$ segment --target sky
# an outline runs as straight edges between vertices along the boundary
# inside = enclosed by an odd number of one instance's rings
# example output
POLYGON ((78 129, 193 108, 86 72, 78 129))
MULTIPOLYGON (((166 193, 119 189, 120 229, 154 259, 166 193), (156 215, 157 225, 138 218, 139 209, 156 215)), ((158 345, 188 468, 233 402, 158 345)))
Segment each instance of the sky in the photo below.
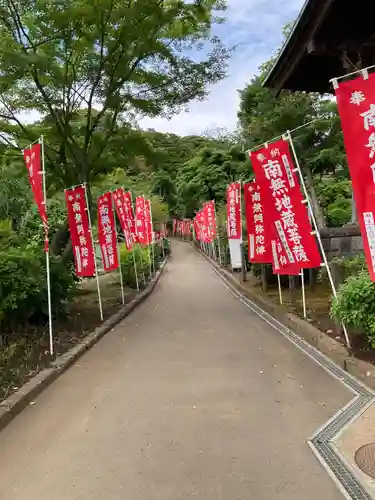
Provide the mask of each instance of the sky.
POLYGON ((180 135, 198 135, 209 129, 224 128, 231 132, 236 128, 239 99, 238 90, 243 88, 257 72, 260 65, 274 55, 275 51, 281 46, 283 41, 282 28, 288 23, 296 19, 303 5, 304 0, 227 0, 228 8, 225 14, 228 22, 218 27, 217 32, 226 46, 237 46, 229 64, 228 77, 212 87, 206 100, 202 102, 193 102, 189 107, 189 111, 181 113, 169 120, 164 118, 144 118, 138 123, 143 129, 152 128, 158 131, 174 133, 180 135))

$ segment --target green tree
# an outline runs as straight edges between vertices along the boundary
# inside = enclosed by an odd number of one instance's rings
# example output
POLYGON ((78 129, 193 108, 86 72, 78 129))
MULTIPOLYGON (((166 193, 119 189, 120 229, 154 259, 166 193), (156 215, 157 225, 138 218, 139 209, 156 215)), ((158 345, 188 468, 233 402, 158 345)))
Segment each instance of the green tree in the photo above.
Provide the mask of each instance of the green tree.
POLYGON ((55 175, 63 181, 90 182, 94 164, 106 149, 115 132, 127 126, 135 115, 172 115, 192 100, 205 98, 207 84, 215 83, 224 76, 229 51, 223 47, 218 39, 210 36, 212 26, 223 20, 213 14, 221 5, 215 0, 197 2, 142 0, 135 2, 124 2, 120 0, 56 0, 51 8, 50 2, 43 0, 26 0, 19 2, 4 0, 0 12, 0 68, 2 75, 0 86, 0 114, 9 133, 18 133, 18 138, 25 144, 35 139, 35 132, 19 118, 20 113, 38 112, 41 117, 39 130, 49 127, 57 142, 46 150, 50 160, 56 167, 55 175), (202 46, 206 47, 201 60, 197 60, 196 53, 202 46))
POLYGON ((323 175, 343 176, 343 172, 347 172, 341 131, 336 107, 330 100, 313 93, 283 91, 276 97, 272 91, 262 86, 262 74, 253 79, 250 84, 240 91, 240 108, 238 114, 241 129, 246 145, 250 149, 281 135, 287 131, 291 130, 311 121, 311 124, 296 131, 293 135, 293 139, 297 152, 303 175, 308 186, 312 200, 314 212, 319 226, 323 227, 326 223, 316 195, 314 178, 321 179, 323 175))
MULTIPOLYGON (((115 167, 117 161, 136 163, 134 152, 143 142, 143 136, 134 128, 135 118, 141 116, 170 116, 188 105, 191 100, 205 98, 207 85, 215 83, 225 76, 227 61, 230 53, 211 32, 213 26, 224 20, 215 13, 225 6, 217 0, 187 2, 176 0, 140 0, 136 2, 124 2, 120 0, 57 0, 52 4, 45 0, 4 0, 0 8, 0 111, 2 139, 21 148, 33 141, 42 133, 47 136, 46 147, 49 174, 48 183, 58 188, 87 181, 89 188, 89 201, 91 206, 90 182, 115 167), (30 127, 24 118, 32 113, 40 119, 30 127), (115 155, 119 141, 124 144, 121 157, 115 155), (109 150, 113 153, 110 162, 107 154, 109 150)), ((52 245, 53 252, 58 253, 62 250, 59 245, 52 245)))
POLYGON ((190 160, 183 166, 179 172, 177 179, 177 190, 179 199, 181 215, 191 217, 196 209, 200 208, 201 203, 213 199, 219 204, 225 202, 226 192, 226 188, 229 183, 238 180, 245 180, 250 178, 251 172, 250 164, 245 153, 236 146, 229 149, 218 149, 207 147, 202 149, 190 160))

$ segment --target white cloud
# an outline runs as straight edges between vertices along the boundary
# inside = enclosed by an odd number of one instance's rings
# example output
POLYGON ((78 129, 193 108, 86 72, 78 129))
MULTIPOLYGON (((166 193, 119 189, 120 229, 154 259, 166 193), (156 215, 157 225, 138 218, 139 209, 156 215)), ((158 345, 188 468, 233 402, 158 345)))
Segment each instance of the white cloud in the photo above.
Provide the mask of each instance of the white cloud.
POLYGON ((237 121, 237 113, 239 102, 238 90, 244 87, 256 73, 259 66, 273 55, 283 40, 282 29, 286 24, 296 18, 303 4, 303 0, 228 0, 227 23, 217 28, 217 33, 228 46, 237 46, 236 50, 231 59, 227 78, 212 88, 207 99, 202 102, 193 102, 190 106, 188 112, 183 112, 169 120, 162 118, 151 119, 146 117, 140 121, 140 127, 145 128, 153 128, 162 132, 169 132, 181 135, 200 134, 207 128, 224 127, 230 130, 235 129, 237 121))

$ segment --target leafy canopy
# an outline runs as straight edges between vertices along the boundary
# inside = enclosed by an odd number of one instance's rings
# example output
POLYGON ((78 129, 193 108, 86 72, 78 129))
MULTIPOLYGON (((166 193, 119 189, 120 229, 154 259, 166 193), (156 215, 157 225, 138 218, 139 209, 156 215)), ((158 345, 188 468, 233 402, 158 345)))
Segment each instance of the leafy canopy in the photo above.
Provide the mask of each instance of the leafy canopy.
POLYGON ((226 6, 218 0, 197 0, 189 3, 179 0, 142 0, 126 2, 122 0, 55 0, 52 8, 50 0, 3 0, 0 11, 0 111, 2 138, 21 147, 34 140, 42 132, 50 135, 51 141, 47 141, 46 155, 53 168, 54 178, 64 185, 91 180, 103 167, 99 160, 118 131, 122 131, 122 140, 131 140, 136 132, 132 126, 135 119, 143 115, 153 116, 162 115, 169 116, 185 107, 191 100, 205 98, 207 84, 215 83, 225 76, 226 64, 230 51, 223 47, 218 38, 210 36, 213 25, 224 21, 215 14, 226 6), (25 117, 40 115, 39 127, 29 127, 25 117))

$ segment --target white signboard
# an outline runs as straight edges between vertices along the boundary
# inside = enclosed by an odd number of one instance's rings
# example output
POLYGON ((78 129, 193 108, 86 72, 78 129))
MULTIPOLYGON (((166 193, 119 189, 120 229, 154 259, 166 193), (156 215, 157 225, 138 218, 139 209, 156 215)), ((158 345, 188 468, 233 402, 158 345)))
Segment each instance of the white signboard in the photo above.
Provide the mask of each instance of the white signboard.
POLYGON ((241 245, 242 241, 239 239, 229 239, 228 241, 229 243, 230 257, 232 269, 240 269, 242 268, 242 264, 241 245))

